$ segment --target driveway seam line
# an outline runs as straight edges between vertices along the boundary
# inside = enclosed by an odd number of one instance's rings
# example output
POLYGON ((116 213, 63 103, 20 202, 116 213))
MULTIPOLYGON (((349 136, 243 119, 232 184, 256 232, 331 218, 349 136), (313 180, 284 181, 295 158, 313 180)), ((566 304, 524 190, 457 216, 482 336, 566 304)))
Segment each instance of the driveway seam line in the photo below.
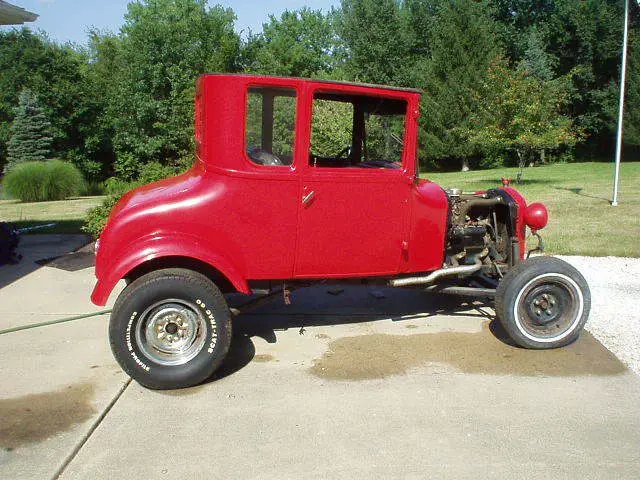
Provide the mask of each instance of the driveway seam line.
POLYGON ((132 379, 128 378, 118 391, 112 400, 110 401, 91 426, 87 433, 83 436, 53 475, 51 480, 58 480, 59 478, 77 455, 107 415, 119 399, 130 384, 132 379))

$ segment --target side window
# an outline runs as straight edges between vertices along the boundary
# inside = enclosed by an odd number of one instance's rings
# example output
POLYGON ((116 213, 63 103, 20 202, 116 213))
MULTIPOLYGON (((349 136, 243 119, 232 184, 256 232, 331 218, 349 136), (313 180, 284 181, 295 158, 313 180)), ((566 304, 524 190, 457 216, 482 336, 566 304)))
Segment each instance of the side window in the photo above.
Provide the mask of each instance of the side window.
POLYGON ((311 141, 310 164, 315 167, 396 169, 401 168, 404 146, 404 135, 407 106, 405 101, 393 99, 334 93, 319 93, 314 97, 311 141))
POLYGON ((365 138, 363 152, 367 161, 374 162, 388 162, 399 164, 402 162, 402 156, 404 145, 405 114, 380 114, 374 111, 370 113, 365 113, 365 138))
POLYGON ((271 166, 291 165, 293 161, 295 137, 296 93, 293 89, 266 87, 250 87, 248 93, 246 120, 245 147, 247 155, 251 161, 257 164, 271 166))
POLYGON ((336 156, 345 149, 350 147, 352 142, 353 107, 353 103, 319 99, 315 99, 313 106, 313 115, 311 139, 312 153, 319 157, 331 158, 336 156))

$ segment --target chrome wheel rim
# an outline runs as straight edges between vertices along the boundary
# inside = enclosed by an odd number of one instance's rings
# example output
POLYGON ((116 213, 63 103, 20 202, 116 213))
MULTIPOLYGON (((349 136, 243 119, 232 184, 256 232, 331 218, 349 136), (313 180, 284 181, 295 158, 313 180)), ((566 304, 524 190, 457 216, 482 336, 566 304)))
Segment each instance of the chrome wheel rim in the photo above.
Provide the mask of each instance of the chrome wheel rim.
POLYGON ((182 365, 193 359, 204 348, 206 336, 206 323, 196 306, 183 300, 170 299, 156 303, 144 311, 137 325, 135 335, 137 344, 144 355, 151 360, 162 365, 182 365))

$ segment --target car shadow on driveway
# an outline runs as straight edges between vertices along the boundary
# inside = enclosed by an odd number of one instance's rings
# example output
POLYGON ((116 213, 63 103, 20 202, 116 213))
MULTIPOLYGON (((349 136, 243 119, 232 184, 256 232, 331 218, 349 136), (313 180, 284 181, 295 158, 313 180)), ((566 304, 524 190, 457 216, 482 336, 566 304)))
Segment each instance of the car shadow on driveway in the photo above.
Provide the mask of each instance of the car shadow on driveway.
POLYGON ((370 287, 346 287, 343 299, 327 295, 327 286, 298 290, 291 306, 284 306, 281 298, 234 318, 234 335, 229 354, 222 366, 207 383, 232 375, 252 362, 274 360, 272 355, 257 355, 253 338, 259 337, 270 344, 278 343, 278 335, 288 330, 296 330, 304 336, 307 328, 385 321, 398 322, 398 329, 383 328, 385 333, 357 333, 353 336, 332 338, 325 334, 313 336, 326 344, 326 354, 314 360, 309 372, 331 380, 356 380, 381 378, 389 374, 400 374, 424 364, 441 364, 466 373, 529 376, 555 376, 614 375, 628 371, 618 359, 586 331, 570 346, 552 350, 531 350, 518 347, 511 340, 495 316, 491 301, 479 301, 465 297, 426 294, 418 291, 383 288, 372 291, 370 287), (470 321, 481 329, 476 332, 456 329, 457 323, 470 321), (432 316, 442 328, 426 329, 432 316))
MULTIPOLYGON (((292 305, 285 305, 281 296, 275 296, 272 301, 250 310, 233 318, 233 340, 224 363, 206 383, 224 378, 242 369, 255 359, 256 351, 252 338, 258 337, 270 344, 277 344, 277 333, 296 329, 300 335, 304 335, 307 328, 314 327, 355 324, 386 320, 401 322, 437 316, 463 316, 494 319, 492 312, 486 310, 489 304, 471 299, 449 295, 435 295, 418 292, 414 290, 401 290, 389 287, 363 287, 346 286, 338 289, 325 286, 315 286, 296 290, 292 296, 292 305), (329 293, 339 291, 339 297, 329 293)), ((509 338, 498 324, 495 336, 501 340, 510 342, 509 338)), ((235 298, 228 299, 233 306, 247 304, 246 296, 241 296, 239 300, 235 298)))

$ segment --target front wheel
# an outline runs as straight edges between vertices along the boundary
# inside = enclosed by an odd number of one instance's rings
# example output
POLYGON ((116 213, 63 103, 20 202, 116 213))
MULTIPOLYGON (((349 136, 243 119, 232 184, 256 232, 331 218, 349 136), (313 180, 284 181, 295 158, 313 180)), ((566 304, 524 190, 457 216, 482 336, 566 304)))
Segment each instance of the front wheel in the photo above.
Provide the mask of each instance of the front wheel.
POLYGON ((230 312, 224 298, 218 288, 206 277, 196 272, 184 269, 164 269, 147 274, 130 283, 117 299, 110 319, 109 334, 112 351, 116 359, 125 372, 143 386, 155 389, 168 389, 189 387, 204 381, 220 366, 228 351, 232 336, 230 312))
POLYGON ((591 300, 589 288, 584 278, 574 267, 559 259, 551 257, 537 257, 521 263, 511 269, 504 277, 497 288, 495 300, 497 317, 513 341, 521 347, 536 349, 547 349, 561 347, 571 343, 577 339, 588 318, 591 300))

